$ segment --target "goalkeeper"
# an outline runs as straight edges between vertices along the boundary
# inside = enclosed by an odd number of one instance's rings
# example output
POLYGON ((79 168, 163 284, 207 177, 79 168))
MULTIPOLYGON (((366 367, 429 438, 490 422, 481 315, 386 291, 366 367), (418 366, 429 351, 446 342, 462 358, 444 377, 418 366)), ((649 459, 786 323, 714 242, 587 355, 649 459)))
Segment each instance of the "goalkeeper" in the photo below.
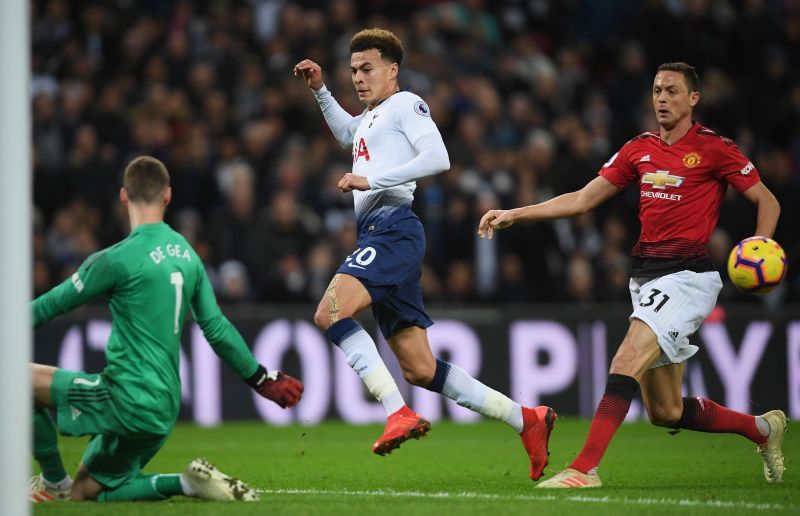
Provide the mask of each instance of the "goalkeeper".
POLYGON ((32 502, 73 499, 105 502, 164 499, 178 494, 214 500, 256 500, 258 494, 244 482, 226 475, 201 458, 191 462, 183 474, 142 474, 141 470, 165 443, 178 415, 180 401, 179 348, 187 306, 217 355, 259 394, 285 408, 297 404, 304 388, 298 380, 275 370, 270 373, 256 361, 241 336, 220 311, 201 260, 185 239, 162 221, 171 197, 169 174, 162 162, 150 157, 138 157, 126 167, 120 198, 129 215, 131 231, 126 239, 89 257, 70 278, 32 302, 33 320, 36 327, 85 303, 101 293, 107 295, 112 317, 112 329, 106 350, 107 366, 100 374, 87 374, 36 364, 32 365, 34 397, 34 455, 43 473, 32 479, 29 494, 32 502), (66 473, 57 446, 57 431, 48 408, 55 408, 60 434, 74 436, 92 435, 73 481, 66 473))

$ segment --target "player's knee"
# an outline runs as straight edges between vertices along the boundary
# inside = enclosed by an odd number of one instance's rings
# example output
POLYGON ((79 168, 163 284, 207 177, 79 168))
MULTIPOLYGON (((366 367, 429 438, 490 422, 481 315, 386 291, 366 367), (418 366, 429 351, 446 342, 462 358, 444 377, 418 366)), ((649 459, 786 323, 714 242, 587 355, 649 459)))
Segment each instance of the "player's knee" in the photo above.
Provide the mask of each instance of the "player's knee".
POLYGON ((97 499, 103 489, 101 485, 89 475, 88 470, 84 464, 80 464, 72 484, 71 491, 71 496, 72 500, 83 501, 92 501, 97 499))
POLYGON ((674 407, 673 406, 653 407, 649 409, 648 414, 650 420, 653 425, 664 427, 672 427, 680 420, 682 413, 682 405, 674 407))
POLYGON ((77 489, 73 488, 71 492, 71 500, 76 501, 95 501, 96 497, 91 498, 81 489, 77 489))
POLYGON ((99 486, 92 485, 92 483, 76 479, 72 484, 71 493, 71 499, 75 501, 96 501, 100 491, 99 486))

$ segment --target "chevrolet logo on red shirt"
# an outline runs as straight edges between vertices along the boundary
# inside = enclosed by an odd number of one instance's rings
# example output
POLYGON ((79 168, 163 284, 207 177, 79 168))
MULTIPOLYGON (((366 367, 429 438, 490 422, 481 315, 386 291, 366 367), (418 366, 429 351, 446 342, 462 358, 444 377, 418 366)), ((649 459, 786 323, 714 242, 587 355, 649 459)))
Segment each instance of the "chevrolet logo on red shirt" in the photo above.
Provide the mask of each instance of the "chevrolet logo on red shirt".
POLYGON ((683 183, 684 177, 670 175, 668 171, 660 170, 653 173, 645 173, 642 178, 642 183, 646 183, 651 184, 654 189, 665 189, 667 185, 675 187, 678 187, 683 183))

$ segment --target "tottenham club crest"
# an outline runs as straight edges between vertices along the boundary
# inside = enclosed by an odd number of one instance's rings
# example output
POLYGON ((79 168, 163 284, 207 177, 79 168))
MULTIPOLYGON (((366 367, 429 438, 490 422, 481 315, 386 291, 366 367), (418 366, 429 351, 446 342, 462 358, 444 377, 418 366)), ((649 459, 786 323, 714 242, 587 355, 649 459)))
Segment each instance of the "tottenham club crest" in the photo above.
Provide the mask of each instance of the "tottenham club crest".
POLYGON ((422 101, 417 101, 414 105, 414 110, 418 115, 426 117, 430 117, 430 111, 426 103, 422 101))
POLYGON ((683 164, 686 168, 693 168, 697 167, 700 163, 702 159, 698 153, 694 152, 690 152, 685 155, 682 160, 683 164))

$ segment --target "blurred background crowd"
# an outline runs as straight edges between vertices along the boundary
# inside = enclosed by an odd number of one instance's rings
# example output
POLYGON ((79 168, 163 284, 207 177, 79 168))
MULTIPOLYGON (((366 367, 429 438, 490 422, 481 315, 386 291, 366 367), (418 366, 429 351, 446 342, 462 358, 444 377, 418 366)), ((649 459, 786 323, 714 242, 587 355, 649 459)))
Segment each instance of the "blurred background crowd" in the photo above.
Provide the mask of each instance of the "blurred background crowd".
MULTIPOLYGON (((639 233, 637 188, 630 188, 593 213, 575 219, 510 228, 490 242, 476 239, 476 223, 486 210, 534 203, 583 186, 621 145, 640 132, 656 130, 650 92, 655 69, 661 62, 683 60, 698 67, 702 85, 697 120, 737 142, 784 208, 775 238, 791 257, 787 282, 766 302, 778 307, 800 299, 800 0, 507 0, 450 2, 377 0, 285 1, 48 0, 32 2, 32 91, 35 201, 34 282, 37 295, 64 279, 90 254, 125 237, 128 227, 117 198, 123 167, 132 158, 146 153, 163 160, 172 174, 173 202, 166 221, 185 235, 205 261, 221 302, 293 303, 317 301, 340 262, 357 248, 351 195, 338 193, 337 180, 350 169, 351 155, 334 141, 305 82, 291 75, 294 63, 309 57, 322 65, 326 83, 343 107, 355 115, 362 110, 350 81, 348 39, 363 27, 385 27, 395 32, 406 46, 399 84, 425 98, 448 147, 452 169, 418 183, 415 205, 429 236, 423 280, 426 301, 449 303, 542 302, 627 302, 629 252, 639 233)), ((755 230, 755 209, 731 188, 709 248, 721 271, 732 245, 755 230)), ((727 283, 720 300, 747 300, 727 283)))

